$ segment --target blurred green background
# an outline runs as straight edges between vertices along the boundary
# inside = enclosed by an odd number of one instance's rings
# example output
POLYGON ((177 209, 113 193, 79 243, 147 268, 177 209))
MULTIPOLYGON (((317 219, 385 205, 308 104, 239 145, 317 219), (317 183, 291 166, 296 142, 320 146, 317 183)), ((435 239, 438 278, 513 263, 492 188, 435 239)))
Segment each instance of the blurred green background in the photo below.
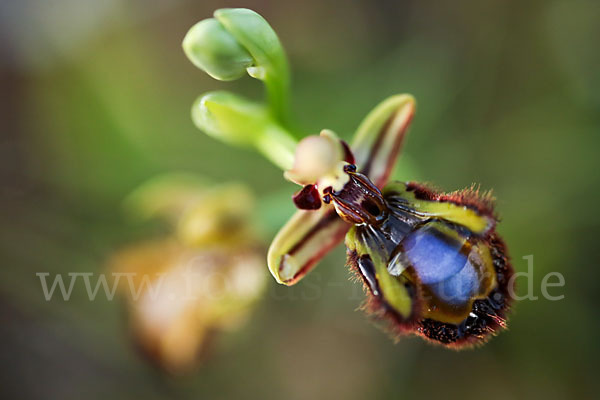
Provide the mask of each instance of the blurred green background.
POLYGON ((325 1, 47 0, 2 1, 0 35, 2 102, 0 229, 0 397, 25 399, 238 398, 277 399, 431 398, 490 399, 595 397, 599 388, 598 240, 600 219, 597 212, 600 179, 597 151, 600 141, 600 3, 592 0, 488 1, 325 1), (211 89, 228 89, 259 99, 263 88, 250 78, 228 83, 216 82, 190 64, 179 46, 188 28, 220 7, 249 7, 264 15, 278 33, 288 53, 293 71, 293 104, 295 119, 307 134, 328 127, 349 139, 363 116, 384 97, 406 91, 417 97, 418 109, 396 177, 434 182, 449 191, 479 182, 484 189, 494 188, 502 221, 498 231, 506 237, 516 270, 526 271, 524 256, 534 255, 533 289, 539 300, 517 303, 508 330, 480 349, 457 352, 431 346, 411 337, 394 344, 357 310, 363 294, 348 279, 341 247, 296 287, 286 288, 270 280, 267 295, 244 330, 222 336, 199 370, 184 378, 167 377, 146 363, 132 345, 121 301, 89 300, 82 285, 76 285, 71 301, 45 300, 36 273, 101 272, 110 252, 152 233, 122 217, 121 199, 141 182, 161 172, 184 171, 200 174, 218 182, 235 180, 250 184, 262 204, 265 245, 293 209, 286 197, 296 188, 282 180, 281 172, 255 153, 228 147, 205 136, 193 127, 188 110, 196 96, 211 89), (565 275, 565 288, 550 288, 551 295, 566 295, 562 301, 543 300, 539 289, 544 275, 554 270, 565 275))

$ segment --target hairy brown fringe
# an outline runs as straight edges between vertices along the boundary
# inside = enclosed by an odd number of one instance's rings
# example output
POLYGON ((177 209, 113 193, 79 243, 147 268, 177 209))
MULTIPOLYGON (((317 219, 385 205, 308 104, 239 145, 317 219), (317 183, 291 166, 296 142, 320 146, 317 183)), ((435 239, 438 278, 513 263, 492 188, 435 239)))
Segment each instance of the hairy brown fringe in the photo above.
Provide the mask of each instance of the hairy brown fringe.
POLYGON ((495 204, 495 198, 490 190, 481 192, 479 185, 472 184, 471 187, 447 193, 440 191, 435 188, 416 182, 406 182, 407 190, 413 192, 418 199, 434 201, 447 202, 462 206, 466 206, 475 210, 481 214, 497 220, 497 216, 494 210, 495 204))

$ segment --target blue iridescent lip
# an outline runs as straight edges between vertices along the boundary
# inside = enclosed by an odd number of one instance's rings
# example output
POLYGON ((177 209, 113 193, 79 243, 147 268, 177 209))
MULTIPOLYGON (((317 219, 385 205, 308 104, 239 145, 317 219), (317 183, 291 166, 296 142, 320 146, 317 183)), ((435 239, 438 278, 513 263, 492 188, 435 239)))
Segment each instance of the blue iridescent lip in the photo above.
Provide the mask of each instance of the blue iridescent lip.
POLYGON ((430 286, 430 290, 439 298, 449 304, 458 306, 469 302, 477 292, 479 287, 479 280, 478 275, 473 265, 468 260, 467 263, 459 273, 447 280, 430 286))
POLYGON ((479 278, 476 270, 469 260, 468 256, 462 252, 463 242, 454 239, 445 235, 433 226, 426 224, 426 225, 410 233, 402 242, 405 258, 414 269, 423 285, 427 285, 432 293, 441 300, 449 304, 458 305, 468 302, 479 289, 479 278))
POLYGON ((410 233, 402 242, 405 254, 410 262, 414 267, 422 284, 436 284, 444 281, 459 273, 464 268, 468 261, 466 256, 461 253, 462 244, 455 240, 446 236, 436 228, 426 224, 425 226, 410 233))

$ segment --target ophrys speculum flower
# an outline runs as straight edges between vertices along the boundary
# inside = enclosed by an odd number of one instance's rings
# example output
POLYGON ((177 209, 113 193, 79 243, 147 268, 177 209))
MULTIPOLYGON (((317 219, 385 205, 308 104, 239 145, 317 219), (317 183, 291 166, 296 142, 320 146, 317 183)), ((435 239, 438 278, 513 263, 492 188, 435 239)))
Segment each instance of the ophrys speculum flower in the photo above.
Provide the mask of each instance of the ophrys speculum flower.
MULTIPOLYGON (((212 135, 230 142, 254 146, 285 171, 285 178, 304 186, 292 198, 299 209, 272 241, 268 255, 269 270, 278 282, 288 285, 295 284, 318 263, 322 257, 345 238, 349 266, 363 283, 368 297, 365 309, 389 323, 389 330, 395 334, 414 333, 441 344, 457 347, 482 342, 505 325, 512 271, 504 244, 495 231, 497 221, 490 196, 471 189, 444 194, 417 183, 387 183, 415 109, 414 99, 408 95, 393 96, 380 104, 366 117, 348 146, 331 131, 325 130, 318 136, 310 136, 297 143, 273 105, 273 95, 268 89, 270 113, 266 107, 224 94, 215 107, 205 101, 211 94, 203 96, 194 111, 196 125, 212 135)), ((273 31, 260 23, 242 29, 247 35, 261 37, 260 26, 269 36, 273 31)), ((255 57, 246 68, 260 67, 261 60, 255 57)), ((203 43, 211 41, 211 33, 195 39, 203 43)), ((248 16, 248 10, 226 10, 230 16, 238 12, 248 16)), ((193 40, 187 39, 186 49, 192 48, 193 40)), ((273 41, 265 47, 279 46, 279 41, 273 41)), ((288 77, 287 72, 274 75, 288 77)), ((201 68, 213 73, 196 61, 201 68)))
POLYGON ((170 373, 187 372, 197 366, 219 332, 239 329, 263 295, 267 276, 263 266, 261 246, 257 239, 257 229, 251 217, 253 206, 253 196, 245 186, 235 183, 212 185, 194 176, 174 174, 154 178, 142 185, 129 196, 126 203, 129 213, 141 219, 163 219, 169 229, 159 237, 132 244, 114 253, 109 262, 115 281, 127 302, 132 330, 138 346, 154 363, 170 373))

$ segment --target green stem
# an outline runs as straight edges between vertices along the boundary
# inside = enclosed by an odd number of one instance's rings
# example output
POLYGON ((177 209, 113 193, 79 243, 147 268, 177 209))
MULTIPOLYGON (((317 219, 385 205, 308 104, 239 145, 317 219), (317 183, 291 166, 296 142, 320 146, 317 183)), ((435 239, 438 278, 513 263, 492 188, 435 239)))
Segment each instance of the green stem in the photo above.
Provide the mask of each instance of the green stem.
POLYGON ((282 79, 265 79, 265 83, 269 107, 273 117, 275 119, 284 126, 289 127, 289 82, 282 79))
POLYGON ((292 134, 284 128, 280 126, 273 125, 266 129, 255 144, 256 148, 266 157, 277 166, 284 171, 291 169, 293 165, 295 150, 297 143, 292 134))

